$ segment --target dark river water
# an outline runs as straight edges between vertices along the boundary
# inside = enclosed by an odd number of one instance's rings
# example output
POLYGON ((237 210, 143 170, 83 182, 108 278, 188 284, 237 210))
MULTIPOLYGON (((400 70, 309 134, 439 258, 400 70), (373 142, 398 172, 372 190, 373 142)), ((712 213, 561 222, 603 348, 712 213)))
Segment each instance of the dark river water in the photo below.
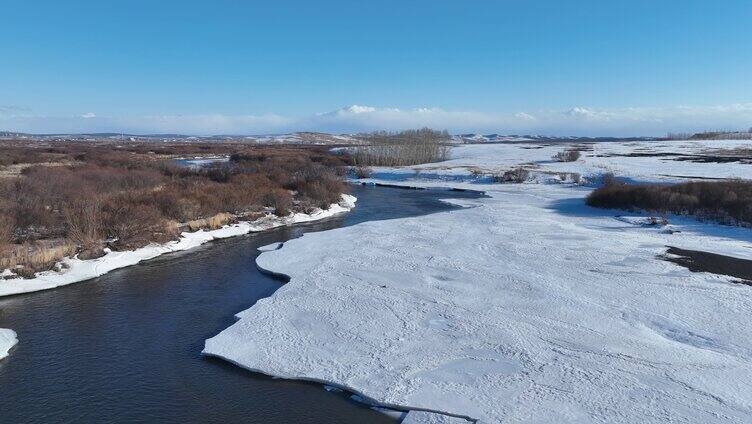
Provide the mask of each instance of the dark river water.
POLYGON ((0 360, 0 423, 115 422, 320 423, 387 423, 395 420, 350 399, 346 393, 329 393, 318 384, 282 380, 252 373, 215 358, 201 356, 204 341, 235 322, 233 316, 278 289, 282 283, 256 270, 257 247, 297 237, 306 232, 325 230, 369 221, 421 215, 453 209, 439 198, 474 198, 480 195, 469 192, 423 190, 355 186, 351 190, 358 199, 357 206, 351 213, 324 221, 212 242, 193 250, 166 255, 141 264, 111 272, 102 277, 56 289, 0 299, 0 327, 16 330, 20 342, 5 360, 0 360))

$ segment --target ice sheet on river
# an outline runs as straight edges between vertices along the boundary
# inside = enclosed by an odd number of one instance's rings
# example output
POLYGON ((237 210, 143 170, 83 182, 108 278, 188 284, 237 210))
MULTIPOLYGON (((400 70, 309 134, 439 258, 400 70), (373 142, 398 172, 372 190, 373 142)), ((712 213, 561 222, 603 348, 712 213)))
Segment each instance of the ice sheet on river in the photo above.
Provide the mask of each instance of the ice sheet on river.
MULTIPOLYGON (((238 316, 239 321, 206 343, 205 353, 222 357, 246 368, 279 377, 324 381, 346 388, 383 405, 403 406, 464 416, 490 423, 614 422, 627 423, 697 422, 708 423, 752 423, 752 327, 747 324, 752 313, 751 287, 731 283, 727 278, 688 270, 655 258, 669 245, 742 254, 749 251, 749 230, 730 229, 708 224, 678 225, 682 232, 671 234, 617 220, 612 212, 582 206, 587 190, 553 185, 493 185, 487 199, 460 201, 471 208, 413 218, 370 222, 320 233, 311 233, 285 243, 281 249, 262 253, 257 262, 262 268, 291 276, 291 281, 238 316)), ((436 415, 411 413, 413 422, 436 415)))
POLYGON ((12 347, 16 345, 18 341, 16 333, 10 329, 6 329, 0 328, 0 360, 6 357, 12 347))

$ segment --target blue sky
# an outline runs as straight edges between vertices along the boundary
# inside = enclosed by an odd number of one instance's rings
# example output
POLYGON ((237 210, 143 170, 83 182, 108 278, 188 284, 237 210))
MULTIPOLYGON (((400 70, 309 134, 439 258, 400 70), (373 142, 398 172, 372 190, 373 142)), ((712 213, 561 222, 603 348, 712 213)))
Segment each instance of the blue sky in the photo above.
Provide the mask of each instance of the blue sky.
POLYGON ((667 131, 709 128, 746 128, 752 126, 752 1, 635 0, 625 1, 315 1, 41 1, 1 0, 0 53, 0 129, 36 132, 106 131, 212 133, 255 133, 309 130, 348 132, 379 128, 392 129, 428 125, 457 132, 485 132, 602 135, 661 134, 667 131))

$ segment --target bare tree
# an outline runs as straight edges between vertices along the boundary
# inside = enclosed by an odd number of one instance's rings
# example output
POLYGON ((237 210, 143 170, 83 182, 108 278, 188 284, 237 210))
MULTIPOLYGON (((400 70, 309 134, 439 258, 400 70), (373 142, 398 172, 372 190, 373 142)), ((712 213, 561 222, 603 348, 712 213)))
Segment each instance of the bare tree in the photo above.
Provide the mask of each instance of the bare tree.
POLYGON ((415 130, 408 130, 396 133, 376 132, 359 136, 368 142, 369 146, 363 146, 356 149, 353 158, 356 166, 403 166, 440 161, 448 159, 449 147, 448 143, 450 136, 447 131, 438 131, 427 128, 415 130))

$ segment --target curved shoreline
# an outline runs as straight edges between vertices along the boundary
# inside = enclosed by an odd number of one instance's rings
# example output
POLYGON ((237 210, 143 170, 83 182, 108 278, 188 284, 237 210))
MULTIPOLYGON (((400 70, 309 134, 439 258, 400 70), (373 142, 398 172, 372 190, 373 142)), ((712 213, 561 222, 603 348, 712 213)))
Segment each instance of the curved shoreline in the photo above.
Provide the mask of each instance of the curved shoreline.
POLYGON ((8 356, 11 349, 18 343, 17 334, 12 330, 8 329, 0 328, 0 360, 8 356))
POLYGON ((0 297, 10 296, 50 289, 95 278, 114 270, 133 265, 169 253, 188 250, 214 240, 263 231, 282 226, 315 221, 331 217, 352 210, 358 198, 344 193, 340 202, 329 206, 326 210, 319 209, 310 214, 298 213, 282 217, 268 215, 252 222, 241 222, 210 231, 183 232, 180 239, 163 244, 153 244, 131 251, 108 252, 100 258, 88 260, 81 260, 74 258, 67 258, 62 261, 69 267, 62 272, 46 271, 39 273, 32 279, 15 279, 0 281, 0 297))
POLYGON ((260 369, 245 366, 233 360, 219 354, 208 352, 204 349, 201 353, 204 356, 217 358, 251 372, 274 378, 285 380, 307 382, 321 384, 323 388, 327 387, 332 387, 363 399, 364 403, 374 408, 386 409, 407 414, 411 412, 425 412, 444 416, 449 418, 465 420, 469 423, 475 423, 477 420, 471 417, 451 413, 444 411, 393 404, 380 402, 351 387, 345 386, 331 381, 300 376, 292 376, 294 377, 276 375, 267 373, 260 369))
MULTIPOLYGON (((217 358, 251 372, 274 378, 286 380, 308 382, 321 384, 323 388, 329 386, 356 396, 363 400, 363 402, 374 408, 378 408, 400 412, 405 414, 404 421, 410 412, 423 412, 440 415, 453 419, 459 419, 467 421, 469 423, 475 423, 477 420, 471 417, 463 415, 455 414, 445 411, 381 402, 352 387, 347 386, 333 381, 302 376, 286 376, 275 374, 271 374, 259 368, 249 367, 219 353, 207 351, 207 343, 210 339, 205 340, 205 346, 201 353, 204 356, 217 358)), ((282 281, 286 284, 291 281, 291 277, 287 274, 275 272, 264 268, 256 262, 256 267, 259 271, 282 281)), ((240 321, 240 317, 236 314, 235 318, 240 321)))
MULTIPOLYGON (((215 357, 246 370, 271 377, 287 380, 309 382, 320 384, 325 387, 330 386, 356 396, 363 400, 363 402, 374 408, 389 410, 405 414, 402 420, 406 420, 411 412, 419 412, 433 414, 442 416, 452 420, 462 420, 469 423, 475 423, 478 419, 465 415, 457 414, 436 409, 416 407, 394 403, 382 402, 354 388, 334 381, 301 376, 286 376, 269 373, 259 368, 249 367, 222 354, 216 351, 211 351, 207 349, 208 342, 212 339, 207 339, 201 354, 208 357, 215 357)), ((286 284, 291 281, 291 276, 287 274, 273 271, 263 267, 255 260, 257 269, 262 273, 270 276, 286 284)), ((276 248, 268 250, 261 250, 261 253, 278 250, 285 246, 281 242, 276 248)), ((394 188, 403 188, 412 189, 411 187, 398 186, 394 188)), ((235 315, 236 321, 241 319, 240 315, 235 315)))
MULTIPOLYGON (((648 306, 660 311, 670 297, 684 296, 671 312, 692 318, 695 309, 712 310, 712 300, 685 291, 688 281, 719 296, 739 296, 732 288, 704 285, 715 280, 675 270, 654 261, 652 246, 668 237, 679 238, 688 245, 708 240, 700 234, 682 233, 677 236, 613 226, 611 215, 581 215, 552 214, 551 205, 573 196, 569 188, 556 186, 499 186, 480 207, 433 215, 431 219, 408 218, 387 223, 378 221, 298 238, 258 257, 256 267, 269 274, 286 274, 292 283, 236 315, 240 320, 207 342, 203 351, 252 371, 287 379, 322 382, 343 389, 383 406, 416 411, 415 422, 430 422, 416 412, 450 410, 441 419, 459 418, 495 422, 506 412, 499 406, 497 394, 525 384, 510 376, 523 375, 536 383, 549 377, 537 367, 539 363, 552 364, 553 372, 567 372, 568 367, 592 368, 614 377, 595 388, 586 378, 573 378, 581 399, 597 399, 594 392, 620 394, 622 371, 615 356, 603 362, 590 358, 570 358, 560 353, 551 327, 538 325, 539 315, 526 315, 527 307, 556 324, 555 332, 584 342, 588 349, 601 343, 597 336, 616 326, 637 342, 626 349, 619 337, 607 338, 609 350, 625 349, 632 356, 647 353, 664 362, 665 371, 687 379, 679 370, 686 360, 677 360, 671 331, 695 331, 701 334, 721 329, 705 322, 654 322, 651 315, 636 309, 626 316, 611 311, 622 308, 600 290, 606 277, 596 272, 581 272, 569 262, 587 263, 586 269, 618 269, 625 257, 649 265, 641 275, 623 274, 609 286, 617 296, 642 304, 634 286, 655 296, 648 306), (519 280, 508 276, 507 263, 515 263, 535 277, 519 280), (566 321, 558 312, 534 308, 551 300, 565 306, 566 321), (497 289, 505 295, 478 302, 474 301, 483 289, 497 289), (482 315, 482 310, 509 308, 509 312, 498 316, 482 315), (595 313, 578 306, 589 303, 605 305, 595 313), (462 252, 472 252, 461 267, 453 267, 462 252), (456 383, 462 390, 429 391, 456 383), (550 253, 551 239, 563 246, 562 251, 550 253), (669 335, 657 340, 642 327, 669 335), (450 329, 458 327, 482 330, 455 334, 450 329), (536 342, 520 336, 517 327, 525 328, 536 342), (549 255, 550 268, 537 266, 544 255, 549 255), (617 230, 625 243, 610 243, 617 230), (452 296, 462 293, 468 301, 454 302, 452 296), (470 245, 480 240, 484 249, 472 250, 470 245), (482 378, 487 375, 498 375, 491 385, 482 378), (471 367, 458 376, 452 373, 460 367, 471 367), (549 356, 539 359, 529 352, 543 352, 549 356), (653 277, 660 277, 665 284, 653 285, 653 277), (585 322, 588 326, 570 326, 569 322, 585 322), (463 383, 466 374, 476 379, 463 383), (597 247, 599 255, 587 255, 597 247), (468 221, 484 225, 465 226, 468 221), (415 359, 402 360, 407 355, 415 355, 415 359)), ((698 351, 680 350, 693 360, 712 368, 718 359, 698 351)), ((722 386, 710 381, 703 385, 722 398, 736 399, 722 386)), ((720 346, 738 344, 738 336, 729 333, 718 336, 720 346)), ((548 414, 557 402, 554 394, 542 401, 541 414, 548 414)), ((667 399, 675 388, 670 380, 660 387, 667 399)), ((638 408, 623 408, 625 416, 652 412, 638 408)), ((577 408, 597 408, 600 403, 581 402, 577 408)), ((650 370, 643 379, 654 378, 650 370)))

